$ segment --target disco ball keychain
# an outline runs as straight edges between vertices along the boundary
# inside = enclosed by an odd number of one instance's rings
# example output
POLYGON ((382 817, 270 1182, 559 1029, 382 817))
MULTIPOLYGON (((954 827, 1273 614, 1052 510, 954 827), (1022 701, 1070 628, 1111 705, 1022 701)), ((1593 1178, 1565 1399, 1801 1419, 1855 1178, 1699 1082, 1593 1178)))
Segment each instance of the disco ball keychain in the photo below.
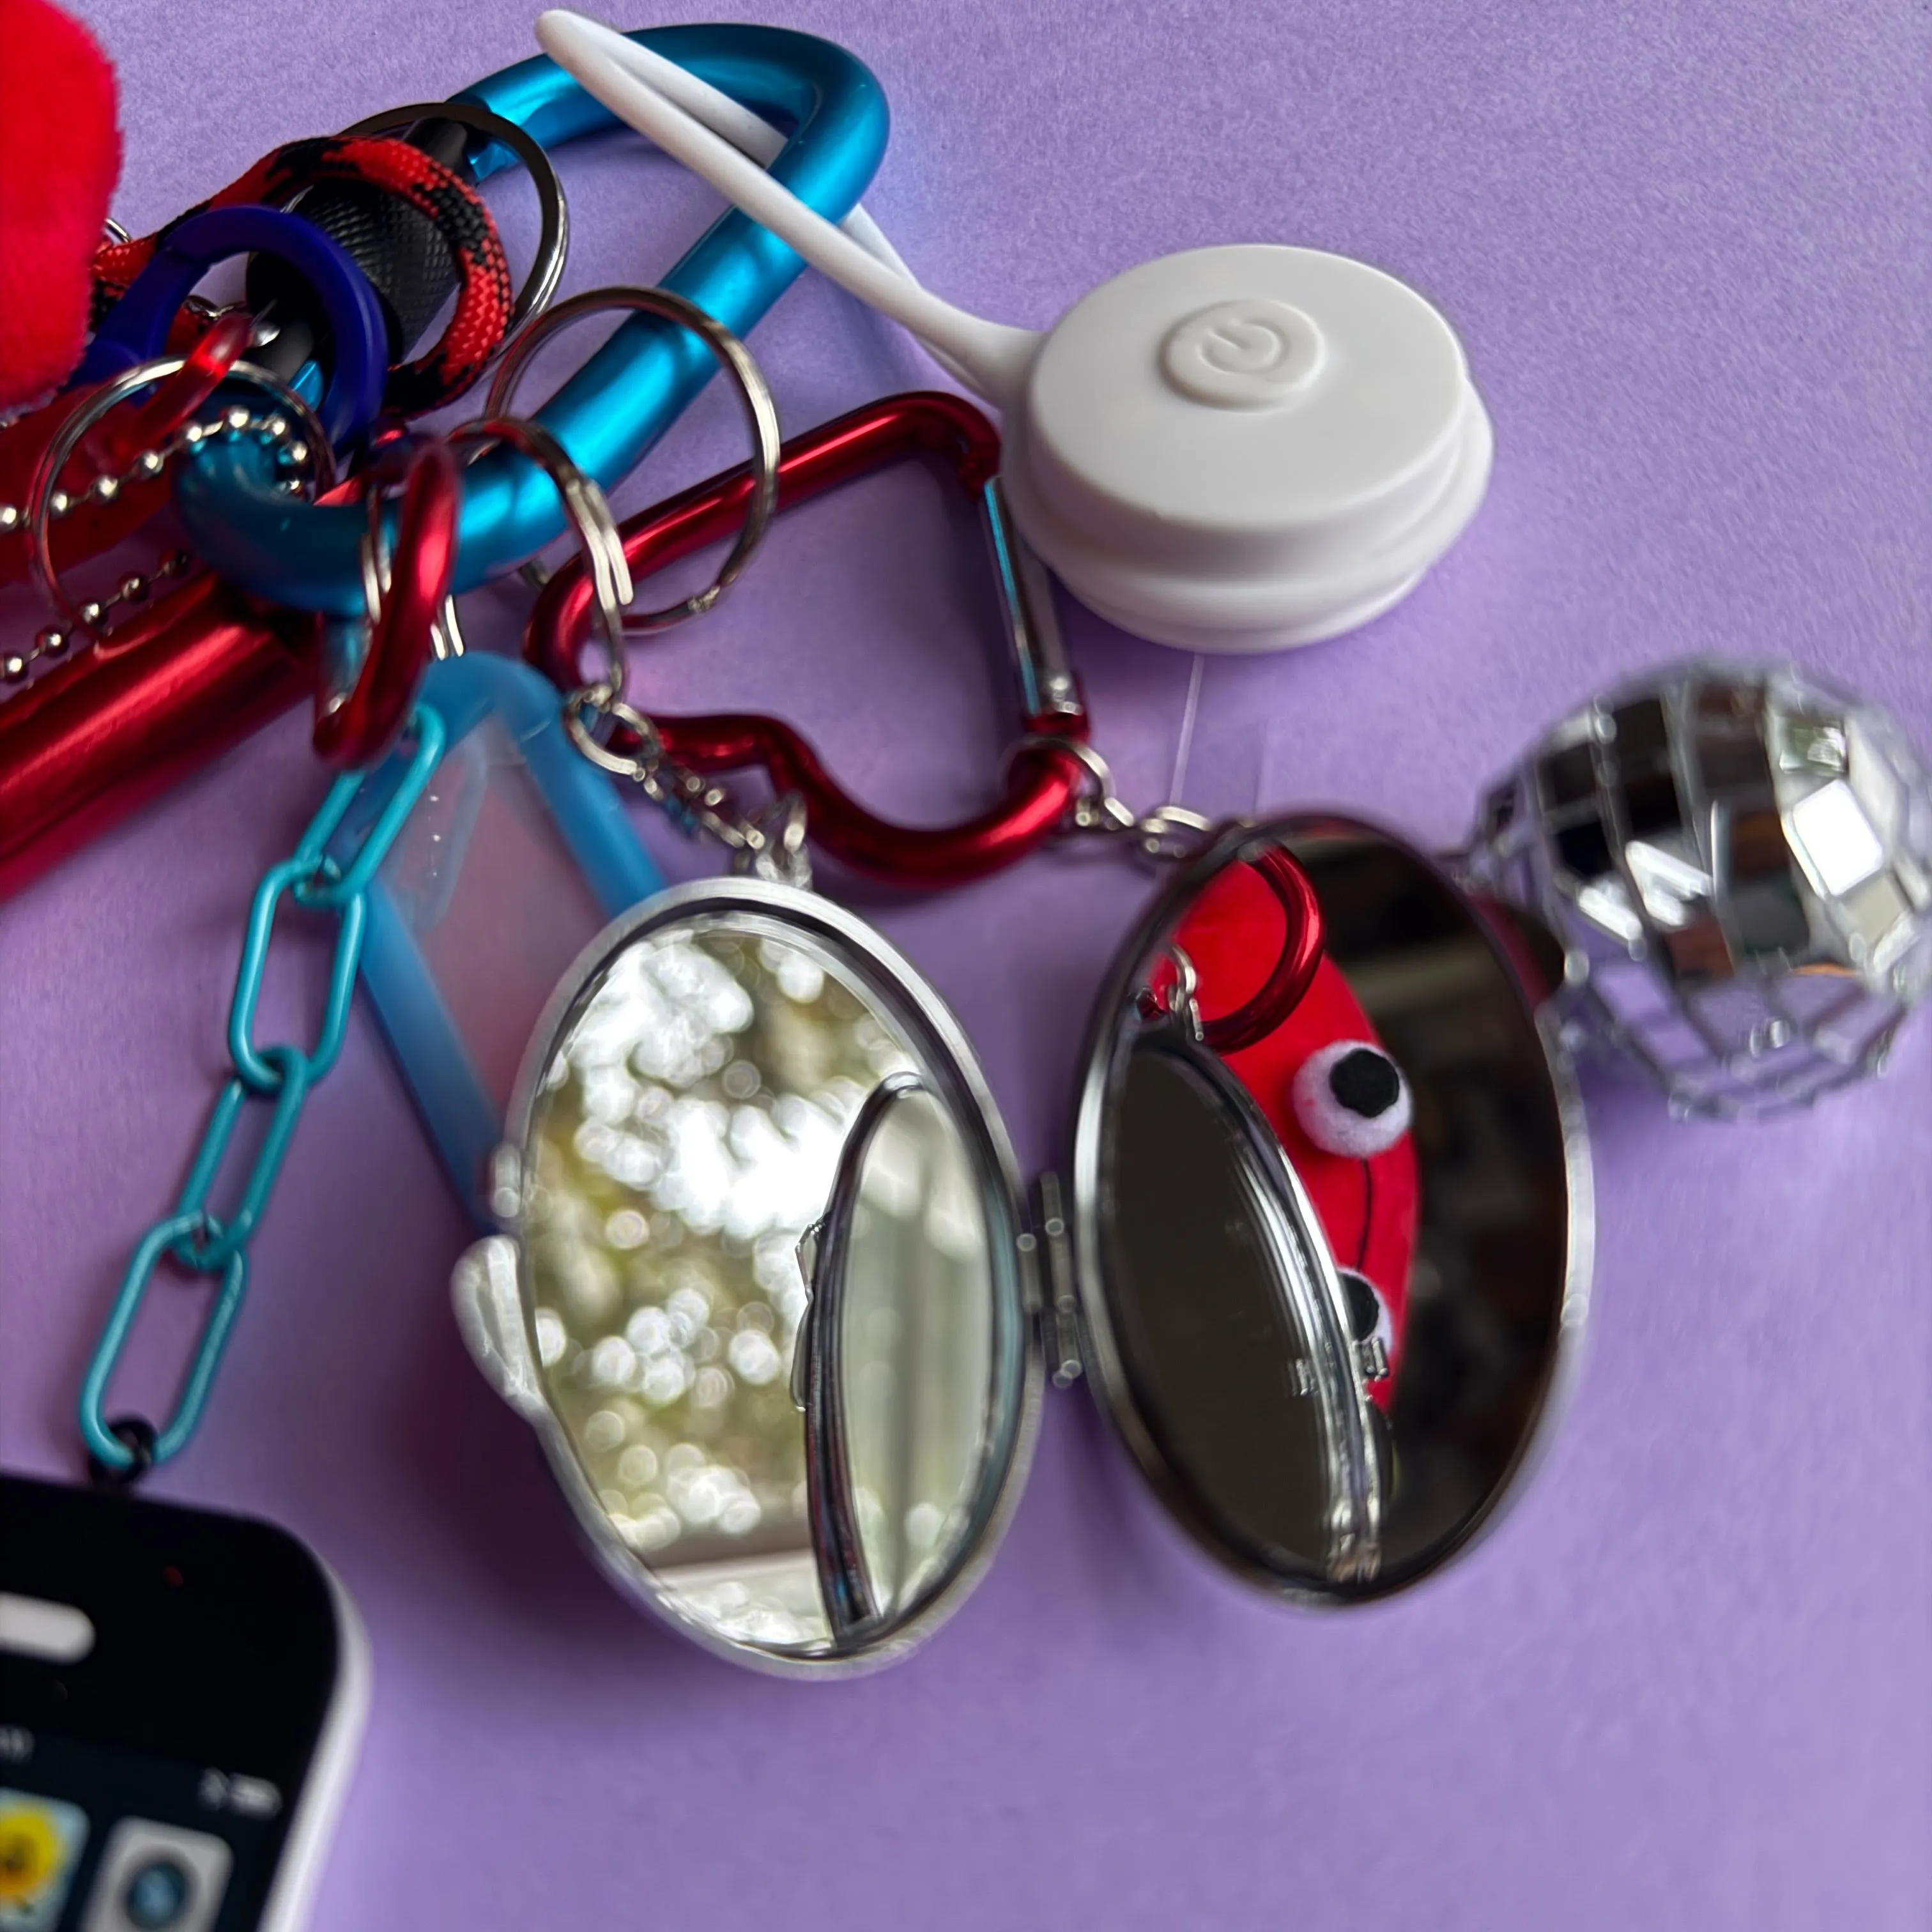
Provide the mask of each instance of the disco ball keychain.
POLYGON ((1572 1035, 1635 1064, 1664 1087, 1674 1112, 1756 1116, 1796 1106, 1880 1069, 1900 1024, 1932 982, 1932 793, 1924 766, 1895 722, 1877 706, 1846 699, 1794 670, 1703 662, 1652 672, 1596 698, 1559 722, 1488 795, 1468 862, 1472 877, 1542 919, 1564 950, 1563 1004, 1572 1035))

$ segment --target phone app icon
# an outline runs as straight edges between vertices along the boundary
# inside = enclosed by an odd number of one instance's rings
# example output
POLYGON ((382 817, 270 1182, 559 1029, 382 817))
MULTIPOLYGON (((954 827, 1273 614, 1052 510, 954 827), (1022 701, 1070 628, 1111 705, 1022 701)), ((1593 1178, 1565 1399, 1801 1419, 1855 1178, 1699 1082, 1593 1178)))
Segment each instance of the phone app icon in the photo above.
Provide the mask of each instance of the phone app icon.
POLYGON ((86 1814, 75 1804, 0 1787, 0 1932, 46 1932, 58 1918, 89 1826, 86 1814))
POLYGON ((81 1932, 206 1932, 214 1920, 229 1876, 232 1856, 227 1842, 217 1837, 138 1819, 123 1819, 110 1835, 94 1882, 81 1932))

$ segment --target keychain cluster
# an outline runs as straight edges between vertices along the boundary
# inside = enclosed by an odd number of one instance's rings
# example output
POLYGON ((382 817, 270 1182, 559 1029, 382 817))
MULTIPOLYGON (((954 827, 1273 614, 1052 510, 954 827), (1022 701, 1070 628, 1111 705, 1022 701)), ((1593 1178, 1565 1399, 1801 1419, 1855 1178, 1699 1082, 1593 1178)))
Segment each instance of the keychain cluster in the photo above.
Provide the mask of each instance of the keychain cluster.
POLYGON ((452 591, 465 479, 480 454, 504 451, 547 476, 580 547, 580 563, 556 577, 532 622, 530 655, 560 679, 566 730, 584 754, 730 849, 742 870, 806 882, 805 826, 841 856, 885 874, 932 884, 1004 864, 1068 824, 1130 829, 1094 751, 1047 598, 1003 514, 994 432, 972 406, 939 394, 889 399, 782 448, 770 392, 742 342, 695 303, 667 289, 598 290, 545 311, 562 266, 568 220, 555 169, 519 125, 460 101, 400 110, 336 136, 288 144, 152 235, 133 238, 109 224, 92 260, 90 338, 63 392, 0 430, 0 569, 37 580, 58 615, 0 668, 26 693, 0 707, 0 878, 17 886, 152 793, 155 780, 102 724, 125 717, 135 743, 167 734, 170 769, 183 770, 184 737, 205 757, 309 692, 315 753, 342 772, 295 854, 265 877, 249 917, 229 1034, 232 1066, 178 1200, 136 1246, 83 1388, 82 1432, 98 1474, 122 1480, 177 1453, 195 1427, 246 1287, 249 1246, 306 1098, 338 1055, 362 951, 368 884, 434 772, 447 734, 418 692, 426 664, 464 648, 452 591), (937 834, 890 826, 843 794, 805 744, 777 721, 737 721, 721 740, 704 720, 653 720, 626 700, 627 638, 650 635, 711 608, 749 562, 776 509, 878 464, 922 452, 939 456, 983 504, 1026 697, 1001 800, 970 825, 937 834), (508 412, 514 386, 551 330, 615 309, 693 334, 736 382, 754 443, 751 464, 619 528, 598 485, 541 422, 508 412), (228 587, 185 546, 102 595, 74 596, 63 574, 134 535, 166 508, 174 471, 226 446, 260 448, 274 489, 298 502, 359 506, 362 611, 352 618, 274 607, 228 587), (164 1258, 218 1285, 174 1414, 162 1423, 107 1414, 108 1385, 152 1275, 164 1258), (286 898, 338 923, 327 1009, 314 1046, 255 1042, 252 1017, 279 904, 286 898), (463 166, 470 143, 502 145, 527 164, 545 202, 539 258, 516 293, 494 220, 463 166), (707 588, 658 611, 634 609, 633 562, 652 569, 736 526, 736 541, 707 588), (363 779, 402 740, 404 776, 349 861, 327 849, 363 779), (232 1207, 214 1204, 226 1153, 251 1105, 270 1121, 232 1207), (250 256, 250 299, 216 307, 191 292, 210 268, 238 254, 250 256), (409 418, 445 406, 494 371, 482 415, 445 435, 416 431, 409 418), (746 812, 711 773, 756 763, 774 780, 772 804, 746 812), (402 360, 410 332, 453 286, 451 320, 428 351, 402 360), (587 610, 602 660, 586 670, 574 636, 587 610), (1097 777, 1106 810, 1084 795, 1097 777))
MULTIPOLYGON (((1592 1190, 1573 1055, 1602 1052, 1646 1070, 1678 1111, 1740 1116, 1808 1103, 1880 1065, 1932 970, 1932 784, 1894 722, 1794 672, 1709 663, 1676 666, 1596 695, 1555 728, 1484 795, 1467 845, 1447 855, 1342 814, 1280 812, 1211 825, 1176 801, 1138 812, 1117 794, 1060 631, 1055 586, 1142 635, 1211 651, 1310 642, 1367 621, 1407 592, 1480 501, 1492 449, 1459 342, 1428 304, 1363 265, 1300 248, 1246 244, 1146 263, 1076 304, 1052 330, 1015 329, 963 315, 914 281, 856 200, 885 139, 878 84, 849 54, 808 37, 751 26, 619 34, 566 14, 545 15, 533 60, 450 101, 400 110, 266 156, 227 188, 139 239, 107 234, 92 255, 91 334, 66 388, 0 430, 0 572, 35 579, 56 618, 0 668, 0 890, 139 806, 196 760, 306 698, 313 749, 338 776, 289 859, 269 869, 249 912, 230 1018, 231 1064, 178 1198, 139 1242, 86 1376, 81 1423, 104 1480, 134 1478, 181 1450, 196 1425, 248 1282, 250 1246, 309 1094, 336 1063, 358 974, 382 1018, 460 1193, 490 1232, 464 1258, 457 1315, 479 1366, 536 1430, 606 1570, 676 1622, 761 1667, 856 1665, 899 1654, 976 1574, 1030 1444, 1042 1374, 1097 1383, 1124 1438, 1170 1507, 1217 1558, 1278 1594, 1352 1601, 1403 1586, 1465 1546, 1507 1493, 1552 1408, 1588 1300, 1592 1190), (740 1525, 802 1516, 811 1587, 781 1579, 700 1603, 659 1563, 682 1534, 620 1487, 658 1453, 613 1406, 582 1414, 584 1378, 626 1391, 671 1328, 663 1310, 576 1354, 559 1314, 555 1190, 537 1178, 568 1144, 602 1146, 599 1108, 640 1106, 642 1037, 610 1058, 610 1030, 675 1001, 678 974, 735 988, 746 1040, 760 1000, 850 996, 892 1060, 843 1099, 786 1091, 843 1134, 821 1216, 784 1228, 791 1402, 763 1502, 724 1461, 706 1465, 740 1525), (782 512, 882 466, 937 464, 975 508, 1017 698, 1004 758, 983 808, 955 824, 886 818, 843 786, 794 726, 760 711, 671 716, 638 688, 631 646, 716 608, 782 512), (484 1090, 452 1024, 409 1038, 434 976, 364 938, 385 913, 385 870, 474 715, 445 716, 464 672, 456 596, 520 568, 538 588, 515 667, 580 789, 593 768, 724 848, 732 877, 650 894, 647 862, 602 851, 604 910, 536 1028, 508 1112, 484 1090), (1168 880, 1108 973, 1084 1059, 1066 1170, 1025 1187, 963 1030, 914 968, 856 915, 812 891, 815 852, 846 870, 915 889, 981 878, 1066 837, 1170 863, 1168 880), (956 1539, 928 1575, 866 1515, 906 1463, 872 1469, 845 1354, 854 1300, 878 1282, 855 1259, 891 1190, 880 1179, 937 1116, 970 1173, 986 1254, 984 1453, 931 1516, 956 1539), (960 397, 891 395, 783 440, 770 391, 742 340, 799 260, 772 234, 891 314, 1007 416, 1005 441, 960 397), (609 124, 645 130, 737 203, 656 287, 599 290, 553 306, 568 223, 556 172, 529 128, 554 139, 609 124), (112 1416, 110 1384, 151 1280, 165 1262, 215 1283, 210 1312, 172 1414, 112 1416), (750 460, 619 524, 605 494, 719 370, 737 393, 750 460), (326 1011, 313 1046, 255 1039, 255 1006, 279 908, 290 902, 335 922, 326 1011), (520 160, 544 207, 537 256, 520 290, 476 184, 520 160), (596 314, 623 319, 544 406, 518 413, 514 392, 554 332, 596 314), (76 599, 62 576, 172 509, 162 564, 76 599), (650 579, 706 545, 728 545, 704 588, 658 608, 650 579), (1354 490, 1350 515, 1322 512, 1322 464, 1338 448, 1382 485, 1354 490), (242 303, 211 308, 192 292, 216 263, 250 261, 242 303), (474 420, 440 433, 415 421, 488 379, 474 420), (223 1183, 241 1122, 266 1114, 259 1150, 238 1184, 223 1183), (530 560, 560 534, 576 554, 549 572, 530 560), (1275 503, 1270 480, 1293 474, 1307 500, 1275 503), (734 775, 758 774, 769 798, 748 803, 734 775)), ((776 1106, 782 1054, 761 1067, 744 1041, 680 1091, 721 1112, 776 1106)), ((634 1202, 586 1224, 640 1266, 652 1236, 634 1202)), ((778 1353, 746 1343, 746 1399, 767 1417, 778 1353)))

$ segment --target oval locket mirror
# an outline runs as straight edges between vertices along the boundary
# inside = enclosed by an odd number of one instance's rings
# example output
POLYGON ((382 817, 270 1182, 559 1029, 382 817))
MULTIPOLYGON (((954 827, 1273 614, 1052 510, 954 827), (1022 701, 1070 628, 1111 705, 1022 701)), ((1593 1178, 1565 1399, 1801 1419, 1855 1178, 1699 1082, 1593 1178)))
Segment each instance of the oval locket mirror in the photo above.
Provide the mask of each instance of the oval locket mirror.
MULTIPOLYGON (((531 1421, 601 1562, 622 1586, 710 1646, 760 1666, 816 1673, 876 1665, 903 1653, 956 1604, 992 1553, 1030 1450, 1043 1372, 1036 1253, 1005 1134, 958 1023, 917 973, 863 921, 807 892, 737 879, 664 892, 599 936, 554 998, 520 1074, 493 1199, 508 1232, 478 1244, 458 1270, 454 1300, 469 1345, 501 1394, 531 1421)), ((1521 933, 1408 845, 1353 820, 1292 818, 1223 830, 1172 880, 1118 961, 1096 1010, 1077 1109, 1072 1174, 1075 1322, 1056 1209, 1042 1223, 1055 1280, 1047 1331, 1058 1380, 1084 1364, 1132 1453, 1183 1526, 1238 1574, 1305 1601, 1359 1601, 1419 1580, 1492 1521, 1558 1404, 1586 1304, 1592 1219, 1581 1111, 1521 933)))
POLYGON ((1097 1011, 1078 1112, 1073 1165, 1074 1243, 1089 1372, 1130 1448, 1181 1523, 1217 1558, 1249 1579, 1299 1598, 1339 1602, 1384 1593, 1417 1580, 1465 1545, 1493 1516, 1555 1405, 1586 1303, 1591 1222, 1587 1151, 1568 1064, 1511 962, 1519 948, 1429 860, 1382 832, 1343 819, 1293 818, 1222 832, 1163 894, 1120 958, 1097 1011), (1313 886, 1324 944, 1312 975, 1279 998, 1294 911, 1280 888, 1280 854, 1296 860, 1313 886))
POLYGON ((915 1641, 958 1600, 995 1544, 1031 1440, 1040 1386, 1030 1255, 1012 1156, 968 1046, 952 1016, 916 973, 867 925, 821 898, 784 886, 735 879, 674 889, 608 929, 577 963, 541 1024, 519 1079, 496 1205, 513 1232, 472 1249, 457 1280, 457 1307, 470 1345, 502 1394, 530 1419, 604 1567, 622 1585, 700 1640, 746 1662, 815 1671, 884 1662, 915 1641))

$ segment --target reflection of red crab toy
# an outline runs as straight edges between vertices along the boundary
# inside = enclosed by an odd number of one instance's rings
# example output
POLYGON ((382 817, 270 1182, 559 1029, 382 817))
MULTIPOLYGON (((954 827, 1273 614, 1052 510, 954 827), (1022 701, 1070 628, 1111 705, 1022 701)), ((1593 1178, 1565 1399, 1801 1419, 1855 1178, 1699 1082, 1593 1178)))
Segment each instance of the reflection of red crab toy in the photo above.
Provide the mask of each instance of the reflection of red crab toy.
MULTIPOLYGON (((1358 1338, 1380 1338, 1390 1372, 1370 1384, 1371 1394, 1387 1410, 1404 1336, 1406 1292, 1416 1232, 1418 1190, 1407 1086, 1340 971, 1324 954, 1316 962, 1306 992, 1282 1018, 1252 1042, 1222 1046, 1220 1055, 1272 1125, 1315 1207, 1349 1297, 1358 1338)), ((1195 1006, 1212 1036, 1214 1022, 1252 1002, 1287 950, 1288 915, 1281 891, 1269 880, 1268 854, 1256 862, 1226 867, 1192 904, 1174 937, 1193 970, 1195 1006)))

